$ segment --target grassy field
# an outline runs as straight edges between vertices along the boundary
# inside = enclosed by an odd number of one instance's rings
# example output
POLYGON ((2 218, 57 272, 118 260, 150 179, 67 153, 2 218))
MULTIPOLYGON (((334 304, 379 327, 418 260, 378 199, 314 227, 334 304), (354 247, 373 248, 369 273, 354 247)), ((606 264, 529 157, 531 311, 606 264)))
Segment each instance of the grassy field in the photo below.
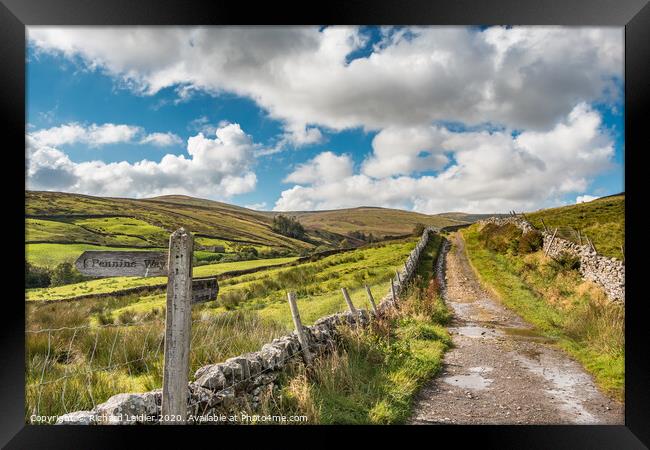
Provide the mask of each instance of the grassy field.
MULTIPOLYGON (((135 277, 112 277, 98 279, 72 284, 54 287, 30 289, 26 290, 26 300, 30 301, 47 300, 60 300, 87 294, 103 294, 130 288, 155 285, 167 282, 165 277, 149 277, 145 278, 135 277)), ((266 266, 280 265, 295 261, 298 257, 286 257, 282 258, 265 259, 223 263, 218 263, 200 266, 193 268, 193 276, 198 277, 214 276, 230 271, 243 270, 266 266)), ((34 244, 38 245, 51 245, 49 244, 34 244)))
POLYGON ((527 321, 535 326, 541 334, 557 339, 558 344, 581 363, 593 376, 602 389, 620 400, 624 399, 624 306, 608 302, 603 291, 591 282, 582 280, 577 270, 567 268, 547 257, 540 251, 527 254, 496 253, 487 249, 481 240, 478 226, 474 225, 462 231, 466 244, 467 255, 484 284, 495 292, 504 304, 518 313, 527 321))
MULTIPOLYGON (((164 307, 164 294, 143 296, 108 297, 68 302, 45 303, 34 301, 27 302, 26 372, 27 386, 26 418, 33 413, 57 415, 64 412, 91 408, 116 393, 144 391, 160 387, 161 377, 164 307)), ((194 306, 193 311, 191 373, 203 365, 218 362, 247 351, 254 351, 273 338, 288 333, 292 328, 289 308, 286 302, 286 289, 296 290, 303 320, 309 324, 322 315, 344 310, 344 302, 340 292, 341 285, 352 289, 353 299, 360 307, 366 300, 358 288, 367 282, 379 300, 388 288, 387 282, 416 244, 414 239, 380 244, 293 267, 273 269, 223 280, 218 301, 194 306)), ((206 270, 206 265, 195 269, 206 270)), ((93 285, 92 292, 100 288, 93 285)))
MULTIPOLYGON (((594 200, 590 202, 556 208, 552 208, 525 214, 529 221, 539 229, 543 229, 542 219, 548 228, 553 229, 557 227, 576 229, 592 240, 599 254, 620 259, 624 258, 620 247, 624 244, 625 232, 625 195, 618 195, 594 200)), ((577 241, 576 237, 567 233, 565 237, 577 241)))
POLYGON ((115 247, 98 245, 82 244, 63 244, 40 243, 36 244, 25 244, 26 259, 29 263, 37 266, 46 267, 53 267, 58 264, 64 262, 73 263, 84 251, 89 250, 144 251, 166 251, 166 248, 115 247))
POLYGON ((402 424, 410 417, 412 399, 421 386, 441 369, 443 352, 451 346, 451 339, 443 325, 450 319, 450 313, 438 295, 436 284, 433 280, 432 262, 438 247, 438 239, 433 239, 425 252, 426 256, 419 265, 417 278, 400 304, 400 310, 373 323, 371 329, 359 331, 348 330, 338 351, 328 357, 316 362, 308 374, 302 369, 286 378, 277 409, 277 412, 306 415, 311 423, 332 424, 402 424))

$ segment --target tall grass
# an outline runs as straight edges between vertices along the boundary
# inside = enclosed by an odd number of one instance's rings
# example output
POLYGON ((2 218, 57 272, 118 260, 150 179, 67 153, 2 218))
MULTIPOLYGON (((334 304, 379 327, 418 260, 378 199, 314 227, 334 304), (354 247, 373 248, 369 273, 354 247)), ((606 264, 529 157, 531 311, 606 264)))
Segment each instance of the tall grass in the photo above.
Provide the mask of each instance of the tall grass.
MULTIPOLYGON (((164 342, 164 321, 155 317, 136 323, 121 316, 107 326, 85 326, 83 312, 75 313, 71 309, 53 309, 54 314, 37 313, 31 316, 41 318, 39 330, 46 324, 54 324, 58 328, 36 333, 28 332, 26 338, 26 421, 31 414, 58 415, 72 411, 89 409, 113 395, 122 392, 141 392, 157 388, 161 386, 164 342)), ((290 331, 281 325, 262 320, 253 312, 238 311, 215 316, 198 313, 193 315, 190 374, 203 365, 218 362, 239 354, 257 350, 265 343, 290 331)), ((159 315, 164 317, 164 310, 159 315)))

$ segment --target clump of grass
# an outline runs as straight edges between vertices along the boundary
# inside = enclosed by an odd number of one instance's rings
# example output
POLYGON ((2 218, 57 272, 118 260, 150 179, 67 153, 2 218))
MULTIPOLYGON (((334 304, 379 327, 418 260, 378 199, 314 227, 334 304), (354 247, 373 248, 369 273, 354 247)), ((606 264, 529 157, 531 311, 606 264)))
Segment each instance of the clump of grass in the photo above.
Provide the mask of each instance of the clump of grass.
POLYGON ((577 270, 580 266, 580 258, 567 252, 562 252, 553 258, 553 263, 558 271, 577 270))

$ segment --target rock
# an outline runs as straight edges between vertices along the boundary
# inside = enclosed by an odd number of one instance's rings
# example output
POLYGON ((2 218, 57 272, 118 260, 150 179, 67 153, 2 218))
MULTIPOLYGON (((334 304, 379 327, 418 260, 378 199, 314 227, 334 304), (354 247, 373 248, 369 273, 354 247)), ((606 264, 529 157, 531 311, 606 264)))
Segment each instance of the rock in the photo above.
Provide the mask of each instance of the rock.
POLYGON ((146 423, 152 421, 147 419, 159 415, 158 404, 156 397, 158 392, 149 392, 147 393, 128 393, 118 394, 111 397, 105 402, 95 407, 95 411, 97 416, 97 422, 103 424, 125 424, 146 423))
POLYGON ((76 411, 59 416, 56 422, 56 425, 92 425, 96 423, 97 419, 96 413, 93 411, 76 411))
POLYGON ((222 364, 212 364, 214 365, 205 366, 197 370, 195 377, 196 383, 202 387, 214 390, 224 388, 227 384, 227 379, 223 371, 222 364))

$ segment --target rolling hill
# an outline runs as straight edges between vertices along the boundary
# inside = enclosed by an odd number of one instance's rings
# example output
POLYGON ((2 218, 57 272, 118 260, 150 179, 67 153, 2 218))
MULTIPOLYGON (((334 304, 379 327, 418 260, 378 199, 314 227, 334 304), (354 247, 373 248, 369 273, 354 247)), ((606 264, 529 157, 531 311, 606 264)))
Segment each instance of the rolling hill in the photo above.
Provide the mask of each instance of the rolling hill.
POLYGON ((439 227, 467 223, 467 221, 453 219, 438 215, 428 215, 410 211, 375 207, 359 207, 346 209, 317 211, 300 211, 286 213, 296 217, 303 225, 309 229, 321 228, 334 233, 345 234, 355 231, 361 231, 365 233, 371 233, 376 236, 401 235, 411 233, 415 225, 419 223, 439 227))
POLYGON ((560 237, 576 241, 576 237, 572 231, 579 230, 582 236, 588 237, 593 243, 599 254, 624 260, 622 249, 625 239, 625 194, 614 195, 600 198, 588 202, 526 213, 526 217, 535 227, 542 229, 544 224, 550 229, 558 228, 560 237))
POLYGON ((302 241, 274 232, 272 228, 273 217, 281 213, 253 210, 220 202, 179 195, 170 195, 144 199, 114 198, 55 192, 26 191, 26 240, 28 260, 37 265, 51 266, 58 262, 74 260, 83 250, 120 248, 139 249, 158 249, 166 247, 170 232, 182 226, 195 233, 197 253, 237 253, 245 247, 254 247, 261 256, 293 255, 317 248, 336 248, 344 238, 356 246, 364 243, 347 235, 351 232, 360 231, 380 237, 409 234, 416 223, 438 226, 460 224, 463 220, 392 209, 365 207, 339 210, 283 213, 297 218, 304 226, 307 234, 302 241))

